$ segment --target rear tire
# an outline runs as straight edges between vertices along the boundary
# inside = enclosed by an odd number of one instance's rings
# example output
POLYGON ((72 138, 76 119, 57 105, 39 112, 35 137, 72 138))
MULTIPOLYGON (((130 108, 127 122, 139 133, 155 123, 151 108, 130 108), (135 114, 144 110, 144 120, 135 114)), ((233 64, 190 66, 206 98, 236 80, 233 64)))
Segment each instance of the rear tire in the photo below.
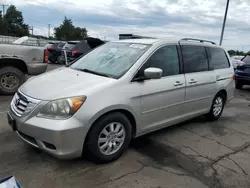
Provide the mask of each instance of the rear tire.
POLYGON ((221 92, 220 92, 214 97, 213 101, 210 111, 206 116, 207 116, 208 120, 213 121, 215 121, 219 119, 223 112, 225 103, 226 101, 226 96, 221 92))
POLYGON ((132 137, 132 128, 130 122, 127 117, 123 114, 119 112, 115 112, 109 114, 102 117, 98 120, 91 126, 93 126, 88 134, 86 144, 88 152, 91 156, 91 160, 99 163, 110 162, 115 160, 121 156, 122 154, 128 147, 132 137), (110 125, 113 124, 113 132, 110 125), (120 132, 125 131, 122 133, 120 132))
POLYGON ((242 89, 243 85, 241 82, 238 81, 237 80, 235 85, 236 89, 242 89))
POLYGON ((57 59, 57 56, 53 55, 54 56, 50 56, 49 61, 52 63, 56 63, 57 59))
POLYGON ((25 74, 18 69, 14 67, 2 67, 4 68, 0 68, 0 93, 6 95, 10 95, 15 93, 18 89, 25 81, 25 74))

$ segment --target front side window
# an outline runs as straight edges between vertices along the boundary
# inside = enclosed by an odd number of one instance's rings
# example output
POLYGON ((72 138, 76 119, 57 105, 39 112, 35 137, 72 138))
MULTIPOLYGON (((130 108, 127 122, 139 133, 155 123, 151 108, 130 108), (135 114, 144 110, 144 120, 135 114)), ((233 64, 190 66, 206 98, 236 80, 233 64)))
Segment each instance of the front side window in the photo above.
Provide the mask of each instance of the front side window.
POLYGON ((137 44, 117 42, 110 42, 96 48, 92 51, 88 53, 77 61, 71 65, 71 68, 84 71, 89 72, 95 73, 101 75, 118 79, 129 70, 140 57, 146 52, 150 45, 144 44, 137 44))
POLYGON ((208 61, 206 55, 206 51, 205 47, 199 46, 186 45, 182 45, 181 47, 182 51, 184 65, 184 69, 185 73, 200 72, 204 71, 208 71, 208 61))
POLYGON ((226 56, 226 55, 223 49, 217 48, 207 48, 208 50, 208 56, 210 67, 210 68, 215 69, 219 69, 228 68, 230 65, 227 57, 226 56))
POLYGON ((169 45, 171 46, 166 46, 159 49, 152 55, 142 67, 140 71, 140 75, 142 75, 145 69, 151 67, 158 68, 162 69, 163 73, 162 75, 163 77, 166 76, 176 75, 180 73, 180 71, 178 55, 177 49, 175 45, 169 45))

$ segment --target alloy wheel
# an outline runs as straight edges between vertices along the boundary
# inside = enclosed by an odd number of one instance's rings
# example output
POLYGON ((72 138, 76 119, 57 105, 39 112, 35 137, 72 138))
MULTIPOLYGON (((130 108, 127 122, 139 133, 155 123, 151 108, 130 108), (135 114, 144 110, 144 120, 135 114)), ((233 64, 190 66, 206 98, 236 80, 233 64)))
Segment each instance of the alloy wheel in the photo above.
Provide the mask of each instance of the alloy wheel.
POLYGON ((218 116, 221 112, 223 108, 223 102, 224 104, 223 99, 220 95, 219 97, 216 98, 214 102, 213 108, 213 112, 214 116, 218 116))
POLYGON ((99 135, 98 140, 98 146, 101 153, 105 155, 111 155, 115 153, 120 149, 124 142, 125 141, 126 133, 124 126, 121 123, 117 122, 113 122, 104 127, 104 128, 99 135))

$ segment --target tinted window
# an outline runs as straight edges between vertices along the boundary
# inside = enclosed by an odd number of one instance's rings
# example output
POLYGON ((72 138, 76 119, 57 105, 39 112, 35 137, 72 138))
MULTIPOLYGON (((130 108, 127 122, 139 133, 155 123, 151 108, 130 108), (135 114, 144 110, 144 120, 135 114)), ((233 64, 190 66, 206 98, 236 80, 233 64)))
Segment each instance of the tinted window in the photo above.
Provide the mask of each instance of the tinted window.
POLYGON ((84 41, 83 41, 79 43, 74 46, 73 50, 77 50, 81 53, 85 53, 91 50, 90 46, 84 41))
POLYGON ((60 48, 63 48, 66 43, 61 43, 57 46, 60 48))
POLYGON ((208 56, 209 60, 210 68, 214 69, 218 69, 227 68, 229 67, 229 63, 228 58, 227 58, 225 53, 224 50, 217 48, 208 48, 208 56))
POLYGON ((198 46, 194 46, 184 45, 180 48, 182 48, 183 59, 184 63, 184 69, 185 73, 199 72, 204 71, 208 71, 208 60, 207 60, 205 47, 198 46))
POLYGON ((246 56, 241 60, 245 63, 248 64, 250 64, 250 56, 248 55, 246 56))
POLYGON ((75 47, 76 43, 68 43, 62 48, 64 49, 71 50, 75 47))
POLYGON ((140 71, 140 76, 146 68, 153 67, 162 69, 163 73, 162 77, 163 76, 178 75, 180 71, 179 66, 178 54, 177 51, 176 46, 166 46, 157 50, 148 60, 143 66, 141 70, 140 71))

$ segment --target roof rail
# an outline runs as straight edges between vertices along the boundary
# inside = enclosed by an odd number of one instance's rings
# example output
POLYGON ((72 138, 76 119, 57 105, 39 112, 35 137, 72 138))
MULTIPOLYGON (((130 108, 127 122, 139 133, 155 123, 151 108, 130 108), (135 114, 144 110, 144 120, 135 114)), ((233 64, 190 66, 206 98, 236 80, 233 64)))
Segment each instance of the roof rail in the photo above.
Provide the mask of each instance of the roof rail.
POLYGON ((191 41, 189 40, 194 41, 198 41, 202 43, 206 42, 216 45, 216 43, 212 41, 200 39, 190 38, 183 38, 179 40, 179 42, 184 41, 191 41))

